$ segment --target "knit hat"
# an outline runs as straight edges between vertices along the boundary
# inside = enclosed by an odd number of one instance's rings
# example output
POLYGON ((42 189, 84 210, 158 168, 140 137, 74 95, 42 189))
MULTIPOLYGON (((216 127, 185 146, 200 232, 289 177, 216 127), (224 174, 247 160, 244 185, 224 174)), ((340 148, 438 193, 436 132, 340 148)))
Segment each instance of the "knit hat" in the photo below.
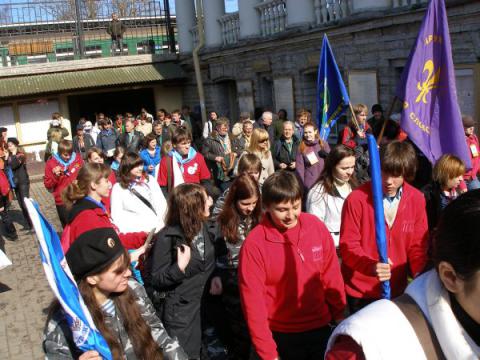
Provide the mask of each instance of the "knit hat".
POLYGON ((466 115, 462 117, 463 126, 465 129, 476 126, 475 125, 475 123, 473 117, 469 115, 466 115))
POLYGON ((381 105, 379 104, 375 104, 373 105, 371 110, 372 114, 376 112, 382 112, 383 114, 383 109, 381 105))
POLYGON ((9 137, 7 140, 7 144, 9 142, 13 143, 17 148, 19 145, 19 140, 17 138, 13 137, 9 137))
POLYGON ((75 239, 66 254, 66 259, 74 278, 78 281, 89 275, 97 273, 105 269, 121 256, 125 251, 116 232, 113 228, 97 228, 85 232, 75 239))
POLYGON ((84 128, 84 124, 79 123, 78 125, 77 123, 76 130, 83 130, 84 128))

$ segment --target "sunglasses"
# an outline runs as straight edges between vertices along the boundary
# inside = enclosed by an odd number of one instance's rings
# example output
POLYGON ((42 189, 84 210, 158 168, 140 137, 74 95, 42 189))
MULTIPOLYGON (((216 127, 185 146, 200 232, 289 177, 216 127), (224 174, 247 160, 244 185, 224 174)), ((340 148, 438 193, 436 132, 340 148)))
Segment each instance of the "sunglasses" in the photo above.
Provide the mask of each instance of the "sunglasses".
POLYGON ((269 141, 268 137, 267 139, 260 140, 259 143, 264 143, 269 141))

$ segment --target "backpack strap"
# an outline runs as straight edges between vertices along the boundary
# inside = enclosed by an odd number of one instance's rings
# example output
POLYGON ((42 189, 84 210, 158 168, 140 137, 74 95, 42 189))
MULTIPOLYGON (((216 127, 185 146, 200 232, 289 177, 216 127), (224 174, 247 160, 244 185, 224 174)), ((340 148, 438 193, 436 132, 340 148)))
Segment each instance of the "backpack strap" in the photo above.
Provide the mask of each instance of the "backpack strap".
POLYGON ((169 194, 173 186, 173 176, 172 165, 173 157, 170 157, 170 160, 167 156, 166 166, 167 170, 167 191, 169 194))
POLYGON ((425 317, 421 309, 411 296, 405 293, 404 294, 394 299, 393 301, 402 312, 412 326, 428 360, 446 360, 436 335, 433 329, 425 317))
POLYGON ((154 208, 150 202, 144 197, 135 189, 131 188, 130 191, 143 203, 151 210, 152 210, 155 215, 157 215, 157 214, 154 208))

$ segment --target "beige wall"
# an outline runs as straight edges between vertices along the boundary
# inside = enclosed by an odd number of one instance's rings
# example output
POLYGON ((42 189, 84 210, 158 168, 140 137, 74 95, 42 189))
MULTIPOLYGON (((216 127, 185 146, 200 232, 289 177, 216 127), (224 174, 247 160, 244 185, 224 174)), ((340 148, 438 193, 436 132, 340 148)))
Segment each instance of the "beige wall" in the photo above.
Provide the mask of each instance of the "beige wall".
POLYGON ((172 86, 156 85, 154 88, 154 93, 155 105, 157 110, 163 108, 170 112, 176 109, 180 109, 182 105, 182 88, 177 86, 172 86))

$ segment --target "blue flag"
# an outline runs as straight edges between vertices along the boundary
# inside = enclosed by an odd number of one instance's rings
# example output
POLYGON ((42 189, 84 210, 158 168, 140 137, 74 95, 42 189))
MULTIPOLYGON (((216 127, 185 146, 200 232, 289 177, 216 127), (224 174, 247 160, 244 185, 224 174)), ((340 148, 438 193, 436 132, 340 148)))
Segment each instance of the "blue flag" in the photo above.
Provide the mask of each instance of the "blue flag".
MULTIPOLYGON (((378 148, 376 141, 373 135, 367 134, 370 163, 371 179, 373 199, 375 224, 376 243, 380 262, 388 264, 387 239, 386 240, 385 220, 383 202, 383 192, 381 170, 378 148)), ((391 294, 390 281, 382 282, 382 298, 390 299, 391 294)))
POLYGON ((66 319, 72 332, 75 345, 81 350, 85 352, 91 350, 97 351, 104 359, 111 360, 112 358, 110 350, 105 340, 97 329, 89 312, 81 296, 64 256, 57 233, 52 226, 41 213, 37 203, 30 199, 25 198, 25 203, 36 232, 40 247, 40 253, 41 259, 48 282, 64 311, 66 319))
POLYGON ((419 33, 400 81, 397 91, 397 97, 403 102, 403 108, 401 114, 401 127, 429 160, 433 164, 444 154, 449 153, 457 156, 464 161, 467 168, 471 168, 469 152, 466 143, 456 91, 456 85, 447 17, 444 0, 431 0, 421 25, 419 33))
POLYGON ((317 125, 320 130, 320 138, 326 141, 332 128, 340 117, 348 109, 350 100, 332 51, 326 33, 323 39, 317 82, 317 125))

